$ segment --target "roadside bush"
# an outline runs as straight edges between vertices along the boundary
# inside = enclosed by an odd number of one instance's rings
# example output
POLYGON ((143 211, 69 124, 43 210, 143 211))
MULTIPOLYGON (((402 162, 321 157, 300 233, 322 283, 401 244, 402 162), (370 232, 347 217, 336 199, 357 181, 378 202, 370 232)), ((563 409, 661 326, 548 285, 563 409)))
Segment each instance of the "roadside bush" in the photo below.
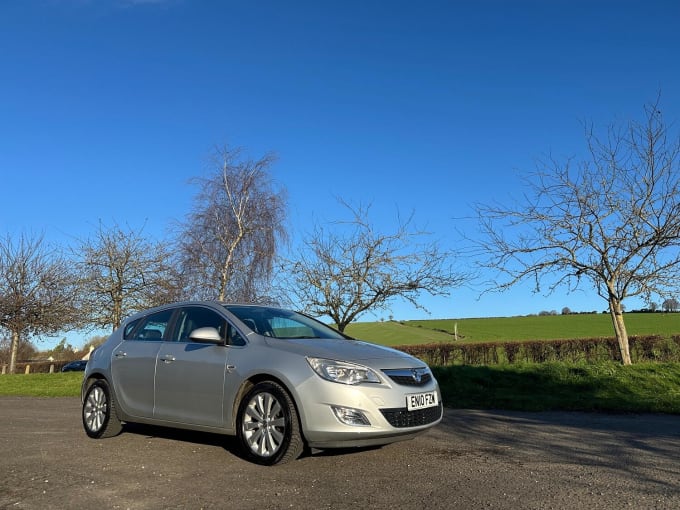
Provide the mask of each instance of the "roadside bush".
MULTIPOLYGON (((618 344, 615 338, 592 338, 590 339, 577 339, 511 342, 461 343, 439 343, 401 346, 397 348, 421 359, 432 366, 462 365, 487 365, 523 363, 576 362, 597 363, 620 359, 618 344)), ((648 336, 633 336, 629 338, 631 356, 634 362, 680 362, 680 335, 668 338, 656 335, 648 336)))

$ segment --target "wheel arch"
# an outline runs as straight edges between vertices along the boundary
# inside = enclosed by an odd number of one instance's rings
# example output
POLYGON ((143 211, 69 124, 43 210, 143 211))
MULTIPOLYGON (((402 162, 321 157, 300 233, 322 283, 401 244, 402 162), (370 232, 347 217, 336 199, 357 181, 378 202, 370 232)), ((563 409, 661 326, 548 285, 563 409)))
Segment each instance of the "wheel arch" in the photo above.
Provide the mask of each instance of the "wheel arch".
POLYGON ((108 388, 116 402, 116 405, 114 409, 116 416, 120 421, 125 421, 124 417, 124 413, 112 382, 103 374, 99 372, 93 372, 84 379, 81 389, 81 403, 83 403, 87 391, 91 385, 98 381, 103 381, 107 384, 108 388))
POLYGON ((232 404, 231 422, 230 425, 235 432, 237 428, 238 412, 241 403, 245 395, 256 385, 262 382, 269 381, 273 382, 281 386, 286 392, 292 401, 296 411, 299 427, 304 440, 305 432, 303 426, 304 421, 300 406, 294 392, 290 390, 289 385, 285 380, 272 374, 266 373, 259 373, 251 376, 243 381, 237 392, 232 404))
POLYGON ((101 374, 97 372, 95 372, 88 375, 86 379, 84 379, 81 388, 81 403, 84 401, 85 395, 90 386, 95 382, 99 380, 105 380, 111 390, 111 385, 109 381, 101 374))

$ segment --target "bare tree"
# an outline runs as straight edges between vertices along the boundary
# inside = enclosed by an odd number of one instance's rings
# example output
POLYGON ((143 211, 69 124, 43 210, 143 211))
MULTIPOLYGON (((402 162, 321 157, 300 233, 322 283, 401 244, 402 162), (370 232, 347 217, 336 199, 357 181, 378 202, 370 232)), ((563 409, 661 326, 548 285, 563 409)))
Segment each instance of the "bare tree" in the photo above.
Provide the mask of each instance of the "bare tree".
POLYGON ((539 163, 537 170, 526 182, 527 191, 522 202, 514 206, 478 205, 477 210, 483 236, 481 247, 488 256, 483 265, 501 272, 500 279, 492 284, 493 289, 504 290, 526 279, 533 280, 537 292, 545 290, 549 293, 561 285, 572 291, 586 281, 607 301, 623 364, 631 364, 627 331, 624 323, 622 301, 635 295, 649 300, 652 294, 665 295, 680 283, 680 173, 679 167, 680 139, 672 138, 656 103, 646 107, 643 123, 631 122, 624 127, 610 126, 605 136, 594 135, 592 127, 585 126, 589 158, 577 165, 570 160, 560 162, 550 159, 539 163))
POLYGON ((161 243, 154 242, 144 237, 141 229, 123 228, 116 224, 108 228, 101 223, 94 235, 80 242, 74 255, 78 258, 77 266, 79 270, 84 299, 84 313, 89 319, 91 325, 103 328, 110 327, 115 330, 126 316, 141 309, 176 300, 179 295, 177 277, 173 278, 173 266, 168 252, 161 243))
MULTIPOLYGON (((16 352, 15 357, 16 360, 27 360, 32 358, 36 355, 37 351, 36 347, 28 340, 21 337, 15 351, 16 352)), ((12 343, 10 337, 0 337, 0 365, 9 366, 12 355, 12 343)))
POLYGON ((662 307, 665 312, 673 312, 677 311, 680 306, 680 304, 677 299, 676 299, 672 297, 664 300, 662 304, 662 307))
POLYGON ((10 349, 9 372, 13 373, 16 365, 17 353, 22 342, 28 341, 30 337, 54 334, 80 325, 80 311, 76 279, 68 262, 55 251, 47 248, 41 237, 29 237, 22 235, 18 241, 13 241, 9 235, 0 241, 0 328, 7 330, 10 336, 10 349))
POLYGON ((275 257, 281 243, 287 240, 285 225, 287 202, 285 190, 275 184, 270 174, 270 168, 275 159, 270 153, 256 160, 242 158, 242 150, 224 147, 215 150, 212 173, 204 178, 196 179, 201 188, 194 201, 194 207, 182 226, 179 238, 181 265, 189 295, 196 298, 245 301, 252 302, 265 299, 269 291, 275 257))
POLYGON ((348 206, 352 214, 352 219, 343 225, 336 224, 327 229, 320 226, 304 241, 297 260, 290 263, 290 272, 293 283, 291 291, 306 311, 315 316, 329 316, 341 331, 361 314, 369 310, 385 309, 394 298, 403 298, 418 308, 425 309, 417 300, 422 292, 444 296, 449 294, 451 288, 460 285, 466 280, 466 276, 453 271, 451 267, 451 254, 441 250, 436 242, 423 242, 429 238, 427 233, 410 229, 411 220, 400 222, 393 233, 377 232, 368 220, 368 207, 353 208, 348 206))

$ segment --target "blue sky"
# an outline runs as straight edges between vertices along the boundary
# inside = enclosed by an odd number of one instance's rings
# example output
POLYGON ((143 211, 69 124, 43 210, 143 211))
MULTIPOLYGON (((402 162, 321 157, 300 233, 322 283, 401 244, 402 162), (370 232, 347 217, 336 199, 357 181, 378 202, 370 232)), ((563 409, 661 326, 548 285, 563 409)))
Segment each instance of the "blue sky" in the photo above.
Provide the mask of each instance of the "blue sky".
MULTIPOLYGON (((584 155, 583 121, 605 124, 634 117, 661 91, 661 106, 668 121, 680 119, 679 4, 668 1, 439 1, 245 2, 182 0, 5 0, 0 3, 0 235, 42 231, 48 241, 64 245, 89 234, 99 221, 126 223, 155 238, 164 238, 171 223, 187 214, 195 191, 187 181, 206 172, 209 154, 216 145, 244 146, 254 158, 271 150, 279 155, 272 174, 289 192, 292 245, 316 223, 346 217, 336 198, 372 205, 373 222, 381 229, 393 228, 397 215, 415 213, 415 225, 429 230, 448 249, 459 246, 457 228, 475 237, 475 224, 461 219, 470 215, 472 202, 504 201, 521 193, 519 175, 535 169, 535 159, 548 152, 560 158, 584 155)), ((506 294, 478 296, 480 289, 456 289, 450 298, 422 298, 431 316, 400 302, 376 317, 392 315, 399 319, 520 315, 570 306, 573 310, 603 310, 606 304, 591 291, 571 295, 535 296, 524 286, 506 294)))

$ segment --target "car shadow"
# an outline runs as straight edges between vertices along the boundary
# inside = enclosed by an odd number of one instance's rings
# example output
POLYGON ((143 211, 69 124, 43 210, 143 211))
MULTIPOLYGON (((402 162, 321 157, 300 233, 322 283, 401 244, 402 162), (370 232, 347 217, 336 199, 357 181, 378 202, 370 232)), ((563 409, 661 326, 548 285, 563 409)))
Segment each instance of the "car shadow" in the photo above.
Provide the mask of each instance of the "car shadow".
MULTIPOLYGON (((128 433, 153 439, 157 438, 194 444, 222 448, 236 457, 246 460, 242 452, 237 437, 214 433, 135 423, 125 423, 122 433, 128 433)), ((351 455, 360 452, 367 452, 380 449, 385 445, 355 447, 324 449, 306 448, 299 459, 317 457, 338 457, 351 455)))
POLYGON ((207 446, 220 447, 232 454, 238 457, 242 457, 240 453, 238 442, 236 437, 214 433, 197 431, 136 423, 126 423, 122 433, 129 433, 147 437, 148 438, 157 438, 196 444, 207 446))

